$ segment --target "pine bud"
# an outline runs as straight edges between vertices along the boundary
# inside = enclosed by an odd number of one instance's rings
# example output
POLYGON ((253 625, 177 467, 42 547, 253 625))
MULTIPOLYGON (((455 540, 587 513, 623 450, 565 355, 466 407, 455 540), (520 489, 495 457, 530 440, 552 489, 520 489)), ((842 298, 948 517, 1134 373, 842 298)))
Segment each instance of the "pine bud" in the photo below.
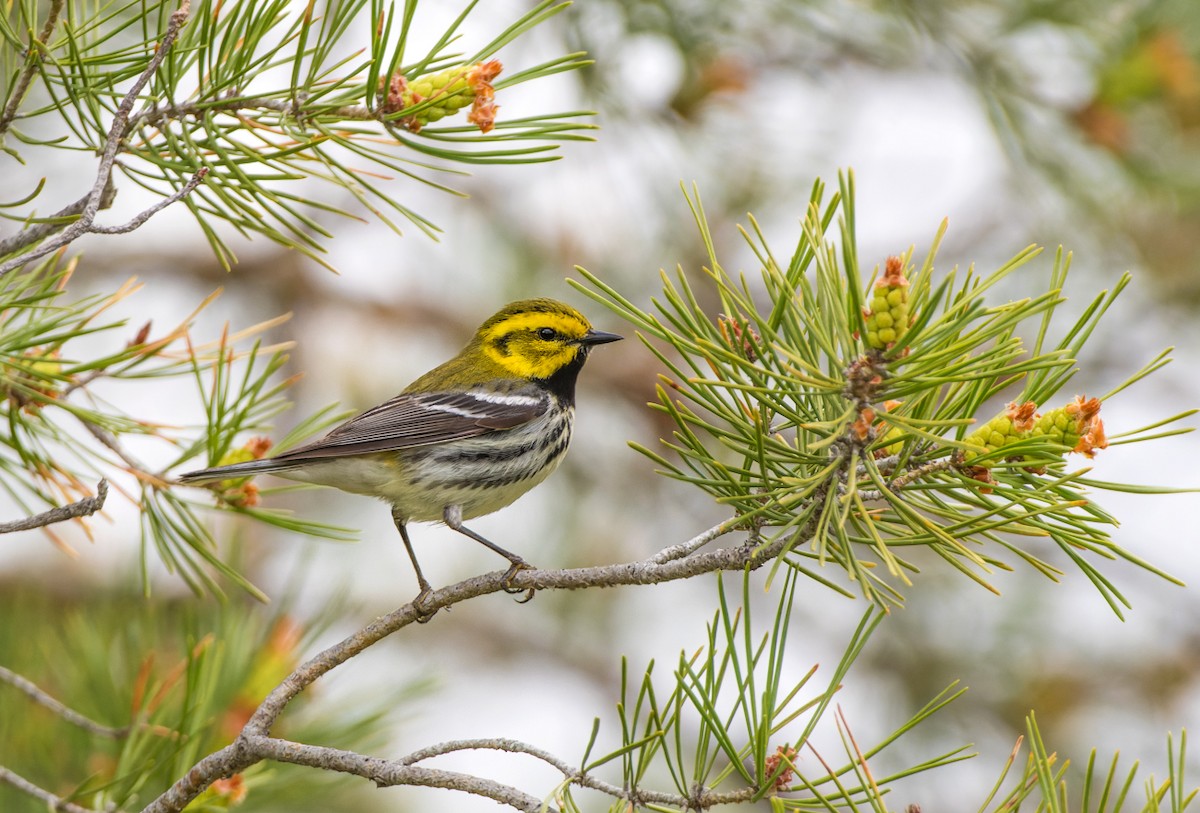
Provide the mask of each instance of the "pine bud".
POLYGON ((419 132, 422 127, 471 106, 468 121, 485 133, 493 129, 497 107, 494 102, 494 89, 491 82, 502 71, 502 64, 496 60, 465 66, 460 66, 421 76, 409 81, 398 71, 387 81, 386 94, 381 86, 383 113, 394 113, 425 102, 432 102, 416 113, 398 119, 399 124, 412 132, 419 132))
POLYGON ((767 756, 764 766, 764 772, 768 778, 779 770, 779 774, 775 779, 773 788, 777 791, 785 791, 792 783, 794 776, 793 766, 798 755, 796 749, 789 746, 778 746, 776 752, 767 756))
MULTIPOLYGON (((1034 402, 1026 402, 1022 404, 1010 403, 1003 414, 996 416, 966 438, 965 442, 975 449, 964 454, 964 463, 970 464, 977 456, 997 451, 1021 439, 1042 437, 1092 458, 1097 450, 1108 447, 1103 425, 1099 417, 1101 403, 1099 399, 1077 396, 1071 403, 1038 416, 1034 402)), ((975 468, 989 468, 993 463, 992 459, 973 464, 975 468)))
POLYGON ((718 329, 726 345, 752 362, 757 359, 756 346, 761 344, 761 338, 750 323, 743 324, 738 319, 721 314, 717 322, 718 329))
MULTIPOLYGON (((901 439, 905 433, 897 426, 891 425, 882 419, 876 423, 876 436, 880 444, 873 452, 874 457, 878 459, 899 453, 903 445, 901 439)), ((884 404, 884 411, 891 412, 904 402, 897 400, 887 400, 884 404)))
POLYGON ((1075 400, 1063 407, 1051 410, 1041 417, 1034 428, 1034 435, 1043 435, 1056 442, 1090 458, 1094 457, 1096 451, 1108 447, 1102 420, 1098 417, 1102 405, 1099 399, 1077 396, 1075 400))
POLYGON ((867 334, 866 339, 868 346, 878 349, 889 349, 901 340, 909 324, 909 305, 908 301, 909 283, 903 272, 903 262, 898 256, 889 256, 886 261, 884 274, 875 282, 869 307, 865 314, 867 334))
MULTIPOLYGON (((242 476, 219 481, 216 486, 222 497, 228 504, 240 508, 256 506, 259 501, 259 491, 257 486, 251 482, 252 476, 242 476)), ((229 451, 219 460, 218 465, 229 465, 262 459, 273 445, 270 439, 263 437, 254 437, 241 447, 229 451)))
MULTIPOLYGON (((963 440, 974 449, 965 453, 964 461, 969 463, 980 455, 997 451, 1013 443, 1031 436, 1037 420, 1036 405, 1032 400, 1021 404, 1010 402, 1003 413, 994 417, 963 440)), ((987 460, 976 465, 990 467, 995 460, 987 460)))

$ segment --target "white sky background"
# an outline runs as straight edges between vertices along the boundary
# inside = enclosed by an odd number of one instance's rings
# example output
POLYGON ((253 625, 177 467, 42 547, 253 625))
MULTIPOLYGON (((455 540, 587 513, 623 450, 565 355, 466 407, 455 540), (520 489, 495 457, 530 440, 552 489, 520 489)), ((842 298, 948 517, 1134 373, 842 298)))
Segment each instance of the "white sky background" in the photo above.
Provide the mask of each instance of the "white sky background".
MULTIPOLYGON (((763 178, 751 206, 778 253, 789 254, 814 176, 835 187, 838 168, 853 166, 858 184, 859 255, 868 266, 915 243, 920 258, 943 216, 951 222, 938 267, 975 262, 990 269, 1032 241, 1070 238, 1044 231, 1054 200, 1038 197, 1005 159, 972 89, 938 70, 890 74, 865 64, 776 72, 704 110, 702 124, 686 131, 660 113, 678 78, 678 59, 663 42, 645 36, 593 56, 614 62, 627 83, 623 111, 599 109, 597 144, 566 144, 560 163, 516 168, 483 167, 457 183, 473 200, 455 199, 407 182, 404 201, 446 229, 438 243, 409 228, 401 239, 379 225, 338 222, 330 256, 341 277, 312 266, 304 272, 351 302, 297 317, 308 379, 301 394, 308 408, 339 398, 360 408, 386 397, 458 344, 356 317, 353 302, 460 299, 464 321, 478 321, 509 299, 547 294, 582 306, 601 329, 624 330, 614 317, 563 284, 576 262, 648 302, 660 268, 696 258, 700 245, 677 184, 695 182, 719 201, 731 178, 763 178), (511 224, 558 254, 517 280, 498 270, 518 260, 493 231, 511 224)), ((664 678, 681 648, 698 647, 716 602, 710 579, 693 584, 624 589, 598 625, 560 620, 581 597, 543 595, 522 607, 499 595, 473 602, 381 644, 370 659, 342 667, 321 683, 322 696, 352 698, 431 674, 441 686, 396 727, 395 755, 446 739, 503 735, 528 741, 573 761, 581 755, 594 715, 605 720, 601 742, 613 743, 619 654, 628 655, 632 672, 654 657, 664 678), (535 650, 504 650, 532 627, 548 648, 586 646, 562 635, 611 641, 608 659, 568 658, 566 664, 535 650), (497 641, 494 652, 478 648, 488 636, 497 641)), ((1088 673, 1194 634, 1195 595, 1119 566, 1108 569, 1136 606, 1121 623, 1077 572, 1057 586, 1023 572, 998 578, 1001 600, 965 583, 909 592, 909 607, 879 630, 876 645, 890 629, 979 654, 962 683, 981 686, 943 713, 940 747, 898 748, 907 761, 973 741, 982 758, 910 781, 891 801, 893 810, 918 801, 928 810, 973 809, 985 795, 1018 733, 999 719, 990 730, 956 728, 955 707, 994 700, 996 671, 1037 671, 1046 651, 1088 673), (998 665, 990 646, 1014 624, 1028 625, 1029 650, 998 665)), ((584 544, 589 563, 639 558, 688 537, 724 517, 706 498, 664 481, 649 491, 640 477, 652 466, 623 445, 626 438, 653 443, 645 417, 604 399, 597 367, 637 363, 647 352, 634 340, 596 352, 581 380, 579 419, 570 467, 514 507, 472 524, 479 532, 536 562, 555 567, 565 546, 584 544), (561 504, 573 503, 575 539, 562 539, 561 504)), ((1177 345, 1176 363, 1104 406, 1110 436, 1197 403, 1198 334, 1187 315, 1163 310, 1135 268, 1135 280, 1093 340, 1092 363, 1076 380, 1081 391, 1100 393, 1166 345, 1177 345)), ((323 493, 296 503, 307 515, 362 528, 361 544, 305 546, 294 538, 270 541, 282 574, 300 549, 312 550, 306 610, 319 614, 322 598, 349 584, 367 622, 414 593, 409 564, 384 507, 355 496, 323 493)), ((1095 745, 1103 762, 1116 748, 1162 777, 1165 731, 1200 724, 1200 696, 1179 707, 1142 707, 1140 695, 1114 687, 1115 702, 1076 718, 1079 730, 1042 730, 1053 749, 1063 743, 1095 745)), ((1200 581, 1194 498, 1101 494, 1100 503, 1123 521, 1116 540, 1190 583, 1200 581)), ((147 281, 129 317, 165 325, 187 313, 202 292, 144 258, 184 240, 207 249, 182 207, 173 207, 130 238, 89 240, 88 254, 137 248, 130 270, 147 281)), ((135 514, 116 500, 79 559, 68 563, 37 534, 8 538, 0 549, 0 566, 86 577, 102 572, 119 579, 136 555, 135 514)), ((792 644, 797 678, 815 661, 831 668, 864 606, 815 587, 802 591, 792 644)), ((1197 439, 1190 436, 1106 450, 1094 462, 1098 479, 1132 483, 1196 485, 1197 439)), ((910 714, 886 671, 853 671, 840 701, 860 743, 874 742, 910 714)), ((413 535, 430 579, 443 583, 500 565, 489 553, 446 529, 421 526, 413 535)), ((498 97, 501 118, 588 105, 571 76, 564 76, 519 87, 498 97)), ((431 764, 495 776, 535 794, 550 790, 557 777, 526 759, 473 753, 431 764)), ((1123 262, 1083 244, 1067 294, 1080 306, 1124 269, 1123 262)), ((388 790, 396 810, 492 811, 495 803, 440 791, 388 790)), ((200 327, 262 319, 235 268, 225 296, 200 327)), ((549 31, 499 55, 512 71, 562 49, 549 31)), ((522 4, 486 3, 465 28, 468 49, 522 4)), ((155 393, 156 411, 199 421, 199 407, 187 386, 155 393)), ((757 272, 731 229, 717 234, 727 269, 757 272)), ((454 9, 426 2, 418 18, 425 31, 439 30, 454 9)), ((1012 296, 1034 294, 1048 274, 1053 245, 1023 288, 1012 296)), ((827 756, 841 753, 829 727, 817 740, 827 756)), ((123 188, 118 205, 133 211, 146 200, 123 188)), ((1067 70, 1059 93, 1077 93, 1078 73, 1067 70)), ((260 247, 234 247, 249 257, 260 247)))

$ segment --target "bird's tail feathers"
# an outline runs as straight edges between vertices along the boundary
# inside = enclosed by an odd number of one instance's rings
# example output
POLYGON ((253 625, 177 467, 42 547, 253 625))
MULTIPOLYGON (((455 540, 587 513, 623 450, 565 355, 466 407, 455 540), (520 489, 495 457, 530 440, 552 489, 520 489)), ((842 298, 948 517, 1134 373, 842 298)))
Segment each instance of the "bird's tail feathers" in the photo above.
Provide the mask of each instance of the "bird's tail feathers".
POLYGON ((177 478, 180 483, 189 484, 197 484, 207 482, 255 475, 285 470, 293 467, 297 464, 293 462, 284 462, 268 458, 215 467, 184 473, 177 478))

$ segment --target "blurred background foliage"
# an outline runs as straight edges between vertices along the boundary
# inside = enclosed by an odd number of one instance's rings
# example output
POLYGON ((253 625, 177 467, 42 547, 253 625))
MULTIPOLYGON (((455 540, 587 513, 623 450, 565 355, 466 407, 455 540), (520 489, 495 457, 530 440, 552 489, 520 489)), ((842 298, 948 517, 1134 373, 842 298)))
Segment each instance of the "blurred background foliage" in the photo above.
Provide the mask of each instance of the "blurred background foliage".
MULTIPOLYGON (((299 405, 276 420, 276 437, 335 398, 351 409, 377 403, 457 347, 496 303, 525 295, 555 295, 589 307, 561 282, 578 263, 636 300, 658 290, 660 266, 695 273, 707 258, 677 184, 697 180, 715 241, 731 269, 755 267, 734 228, 749 208, 784 245, 793 242, 813 178, 852 164, 860 182, 858 225, 864 267, 926 241, 943 215, 951 219, 941 261, 994 267, 1027 243, 1066 244, 1075 251, 1075 282, 1101 289, 1132 268, 1134 288, 1094 346, 1078 386, 1099 391, 1164 344, 1179 344, 1179 360, 1144 397, 1183 407, 1197 402, 1200 335, 1193 323, 1200 293, 1200 10, 1192 0, 797 2, 722 3, 712 0, 587 0, 500 51, 506 65, 536 65, 556 55, 585 49, 595 65, 497 95, 501 119, 554 109, 595 109, 598 143, 566 143, 562 161, 533 167, 483 167, 454 183, 471 201, 420 188, 406 193, 405 204, 444 230, 438 241, 315 210, 305 214, 335 235, 326 258, 339 277, 298 251, 227 235, 239 262, 227 273, 184 208, 171 207, 130 238, 85 238, 75 295, 108 293, 133 274, 148 284, 142 299, 113 313, 138 323, 177 324, 218 285, 227 292, 195 322, 194 334, 215 340, 224 321, 251 325, 290 310, 293 320, 268 332, 269 341, 297 340, 285 372, 305 374, 292 391, 299 405)), ((1119 571, 1135 608, 1121 625, 1086 585, 1051 586, 1031 576, 1003 578, 1000 601, 934 567, 922 575, 907 607, 884 620, 840 702, 855 710, 856 731, 887 731, 956 678, 971 690, 912 736, 943 744, 973 743, 984 756, 896 791, 895 810, 912 800, 937 809, 979 804, 1033 707, 1048 741, 1080 760, 1091 746, 1154 758, 1165 730, 1200 720, 1195 596, 1130 569, 1119 571)), ((334 719, 347 707, 367 717, 389 706, 393 749, 408 749, 455 736, 508 735, 535 742, 569 759, 583 749, 592 718, 619 696, 618 649, 639 662, 696 639, 712 609, 711 584, 540 596, 528 607, 480 601, 361 660, 302 712, 341 732, 324 742, 354 742, 356 720, 334 719), (438 687, 407 715, 412 686, 438 687)), ((129 592, 137 580, 136 512, 116 496, 89 530, 59 529, 78 553, 71 559, 35 531, 0 541, 0 660, 104 724, 130 725, 134 669, 153 652, 158 681, 179 663, 211 632, 236 664, 205 706, 209 724, 221 718, 282 610, 193 597, 152 564, 153 599, 129 592)), ((563 567, 639 558, 725 518, 707 497, 657 477, 623 440, 652 445, 668 428, 650 410, 657 364, 627 341, 583 376, 578 433, 568 463, 543 489, 478 528, 536 561, 563 567)), ((252 580, 317 641, 354 628, 411 594, 403 552, 383 508, 343 494, 308 492, 274 501, 304 517, 362 529, 354 547, 221 520, 215 530, 252 580)), ((9 688, 0 685, 0 760, 65 795, 85 775, 93 787, 110 778, 122 747, 75 732, 9 688)), ((1126 524, 1119 541, 1193 584, 1200 575, 1192 496, 1105 503, 1126 524)), ((1104 479, 1194 486, 1194 439, 1149 451, 1108 450, 1096 463, 1104 479)), ((825 594, 797 604, 798 659, 805 665, 836 654, 863 607, 825 594)), ((117 403, 137 399, 147 418, 175 424, 202 421, 194 387, 160 382, 152 389, 100 390, 117 403)), ((416 542, 437 583, 494 565, 452 536, 430 528, 416 542)), ((343 809, 446 810, 438 791, 364 793, 343 781, 335 792, 343 809)), ((481 43, 530 4, 506 0, 482 4, 462 26, 465 39, 481 43)), ((78 162, 19 167, 5 158, 4 173, 40 175, 63 202, 77 198, 78 162)), ((554 780, 497 757, 474 757, 470 767, 529 786, 554 780)), ((415 38, 430 42, 462 9, 426 2, 415 38)), ((327 810, 333 797, 314 791, 256 809, 327 810)), ((0 786, 0 809, 33 812, 39 804, 0 786)), ((153 200, 123 186, 116 207, 131 214, 153 200)), ((1142 425, 1141 415, 1105 415, 1111 428, 1142 425)), ((588 313, 603 329, 621 330, 593 305, 588 313)), ((493 809, 492 803, 454 800, 455 810, 493 809)), ((335 206, 354 205, 344 191, 323 199, 335 206)))

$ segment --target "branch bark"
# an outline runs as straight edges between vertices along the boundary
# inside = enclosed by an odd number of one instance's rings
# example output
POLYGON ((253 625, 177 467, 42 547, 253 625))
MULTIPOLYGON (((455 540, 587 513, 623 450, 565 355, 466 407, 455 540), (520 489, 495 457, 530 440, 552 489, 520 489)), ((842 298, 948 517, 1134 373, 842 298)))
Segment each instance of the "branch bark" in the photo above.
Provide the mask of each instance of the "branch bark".
POLYGON ((59 813, 97 813, 92 810, 67 801, 41 788, 7 768, 0 766, 0 781, 13 787, 45 803, 48 808, 59 813))
POLYGON ((27 49, 25 65, 18 76, 6 106, 0 114, 0 135, 7 132, 28 90, 42 57, 42 52, 53 33, 65 4, 65 0, 51 0, 44 25, 36 40, 31 41, 27 49))
POLYGON ((127 735, 130 729, 110 727, 97 722, 66 706, 43 690, 31 681, 0 665, 0 680, 20 690, 35 702, 58 715, 68 722, 96 735, 112 739, 118 739, 127 735))
POLYGON ((34 529, 76 518, 92 515, 103 507, 108 493, 108 482, 102 479, 97 486, 97 494, 67 505, 54 508, 30 517, 0 524, 0 534, 34 529))

